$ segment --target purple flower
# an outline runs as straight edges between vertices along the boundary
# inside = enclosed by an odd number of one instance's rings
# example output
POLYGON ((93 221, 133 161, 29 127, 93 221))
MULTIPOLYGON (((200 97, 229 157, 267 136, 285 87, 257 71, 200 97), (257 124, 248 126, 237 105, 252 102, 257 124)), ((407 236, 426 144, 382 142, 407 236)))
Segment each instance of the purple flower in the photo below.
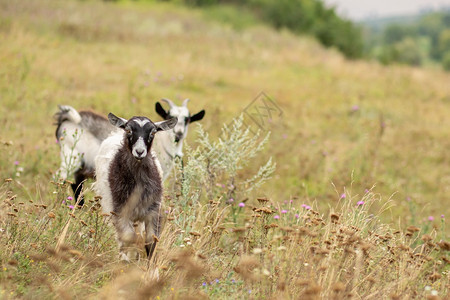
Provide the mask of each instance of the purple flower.
POLYGON ((311 207, 307 205, 305 208, 306 210, 310 210, 311 208, 311 207))
POLYGON ((282 210, 281 213, 283 214, 285 214, 289 211, 285 210, 282 210))
POLYGON ((74 209, 74 206, 72 205, 67 206, 71 209, 74 209))
POLYGON ((17 165, 15 166, 19 165, 19 161, 15 160, 17 161, 14 161, 14 165, 17 165))
POLYGON ((444 214, 442 214, 441 217, 443 220, 445 218, 444 214))
POLYGON ((357 204, 357 206, 361 206, 366 202, 362 201, 358 201, 357 204))
POLYGON ((290 203, 293 203, 293 200, 290 200, 290 203))
POLYGON ((286 139, 287 138, 287 134, 283 134, 282 137, 284 139, 286 139))
POLYGON ((67 200, 71 201, 72 199, 73 201, 73 197, 69 196, 68 195, 67 200))
POLYGON ((215 282, 218 283, 219 283, 219 279, 216 279, 215 282))
POLYGON ((235 199, 231 198, 227 201, 230 203, 234 202, 234 200, 235 199))
POLYGON ((343 199, 347 198, 346 197, 345 193, 344 193, 342 194, 341 194, 340 198, 343 199))
POLYGON ((245 205, 242 201, 240 204, 239 202, 239 207, 244 207, 245 205))
POLYGON ((406 199, 406 201, 409 201, 407 202, 411 201, 411 197, 407 196, 406 199))
POLYGON ((370 191, 367 189, 365 189, 365 193, 368 193, 370 191))
POLYGON ((274 219, 279 219, 281 217, 278 215, 276 215, 275 214, 274 219))
POLYGON ((202 286, 206 286, 207 284, 208 283, 204 282, 203 281, 202 286))
POLYGON ((299 217, 299 215, 297 214, 295 214, 295 218, 298 219, 299 217))
POLYGON ((308 206, 306 204, 302 204, 301 207, 306 208, 308 206))
POLYGON ((355 112, 359 110, 360 109, 358 105, 353 105, 351 109, 354 113, 355 112))
POLYGON ((429 216, 428 219, 430 221, 434 221, 434 217, 433 216, 429 216))

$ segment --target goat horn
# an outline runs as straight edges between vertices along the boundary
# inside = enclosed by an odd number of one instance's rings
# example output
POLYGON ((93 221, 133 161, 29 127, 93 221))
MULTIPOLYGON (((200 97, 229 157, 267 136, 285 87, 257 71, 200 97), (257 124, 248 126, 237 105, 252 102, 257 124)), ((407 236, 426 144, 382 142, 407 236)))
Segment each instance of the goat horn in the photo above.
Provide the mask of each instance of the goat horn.
POLYGON ((171 100, 164 98, 162 98, 161 101, 166 102, 171 108, 175 106, 176 106, 171 100))
POLYGON ((183 104, 181 104, 185 107, 187 107, 187 103, 191 100, 187 98, 183 101, 183 104))

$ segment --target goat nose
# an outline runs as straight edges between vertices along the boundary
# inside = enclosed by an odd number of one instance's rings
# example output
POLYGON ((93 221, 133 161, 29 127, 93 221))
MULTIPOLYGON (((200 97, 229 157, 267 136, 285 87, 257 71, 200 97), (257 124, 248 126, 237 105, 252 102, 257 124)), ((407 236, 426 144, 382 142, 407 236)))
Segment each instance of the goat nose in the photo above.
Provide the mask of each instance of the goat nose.
POLYGON ((142 155, 144 152, 144 150, 136 150, 136 154, 137 152, 138 156, 142 156, 142 155))
POLYGON ((181 139, 183 135, 182 133, 176 133, 175 136, 175 142, 179 142, 181 139))

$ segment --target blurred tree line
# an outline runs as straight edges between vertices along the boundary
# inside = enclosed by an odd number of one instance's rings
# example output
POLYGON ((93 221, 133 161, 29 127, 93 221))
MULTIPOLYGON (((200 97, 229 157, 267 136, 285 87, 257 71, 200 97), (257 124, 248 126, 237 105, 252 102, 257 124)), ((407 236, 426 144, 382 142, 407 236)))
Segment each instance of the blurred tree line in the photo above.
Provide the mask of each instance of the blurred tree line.
POLYGON ((334 47, 341 51, 347 58, 358 58, 363 56, 364 44, 362 37, 361 28, 352 22, 337 15, 333 7, 326 7, 324 3, 320 0, 165 0, 168 1, 180 2, 193 6, 209 6, 213 5, 226 4, 247 9, 258 18, 278 29, 286 28, 295 33, 304 34, 308 34, 314 36, 326 47, 334 47))
POLYGON ((370 56, 375 58, 384 64, 399 63, 418 66, 433 63, 440 63, 445 70, 450 71, 450 11, 443 11, 441 12, 429 13, 418 18, 414 21, 405 23, 394 23, 384 26, 380 29, 373 29, 366 32, 367 47, 367 51, 370 56))

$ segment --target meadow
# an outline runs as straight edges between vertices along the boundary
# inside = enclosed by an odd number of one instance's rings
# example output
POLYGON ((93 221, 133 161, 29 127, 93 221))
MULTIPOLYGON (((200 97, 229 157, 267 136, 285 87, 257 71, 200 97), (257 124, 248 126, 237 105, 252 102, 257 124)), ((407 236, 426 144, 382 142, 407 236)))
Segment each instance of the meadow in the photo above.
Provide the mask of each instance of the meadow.
POLYGON ((5 299, 189 299, 292 299, 445 299, 449 297, 450 242, 446 219, 450 214, 450 74, 438 70, 396 66, 385 67, 369 61, 350 61, 332 49, 325 49, 312 39, 269 28, 252 20, 222 21, 231 12, 195 10, 164 3, 35 0, 0 1, 0 242, 0 298, 5 299), (87 206, 76 209, 69 185, 53 177, 59 166, 59 147, 56 141, 53 116, 59 103, 125 117, 143 115, 159 120, 154 110, 154 103, 164 96, 178 102, 190 97, 190 111, 207 110, 201 125, 191 125, 185 152, 183 170, 180 166, 166 183, 164 214, 167 218, 154 261, 147 263, 145 259, 128 264, 119 263, 114 235, 88 182, 86 192, 87 206), (278 111, 264 111, 262 99, 271 99, 278 111))

